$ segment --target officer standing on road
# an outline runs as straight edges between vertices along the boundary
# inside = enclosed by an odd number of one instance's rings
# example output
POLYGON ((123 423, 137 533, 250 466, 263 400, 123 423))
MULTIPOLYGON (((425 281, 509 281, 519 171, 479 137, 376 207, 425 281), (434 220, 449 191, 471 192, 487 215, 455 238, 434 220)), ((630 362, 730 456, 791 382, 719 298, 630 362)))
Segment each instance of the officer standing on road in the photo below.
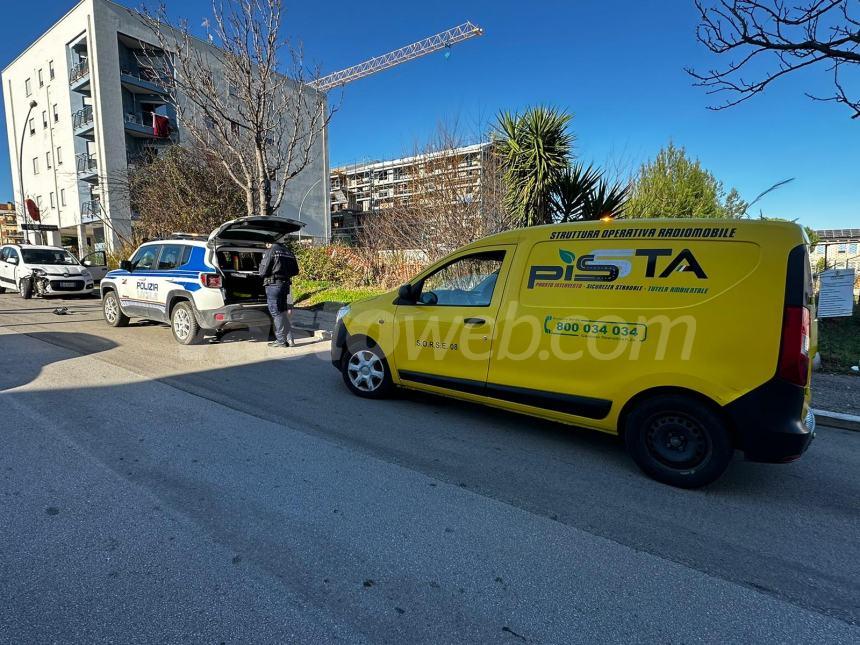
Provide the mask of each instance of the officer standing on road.
POLYGON ((297 261, 292 252, 283 245, 277 242, 268 246, 259 267, 259 275, 264 278, 264 283, 269 311, 273 319, 276 340, 268 344, 272 347, 288 347, 294 345, 291 327, 288 314, 288 300, 291 284, 291 278, 298 274, 299 269, 297 261))

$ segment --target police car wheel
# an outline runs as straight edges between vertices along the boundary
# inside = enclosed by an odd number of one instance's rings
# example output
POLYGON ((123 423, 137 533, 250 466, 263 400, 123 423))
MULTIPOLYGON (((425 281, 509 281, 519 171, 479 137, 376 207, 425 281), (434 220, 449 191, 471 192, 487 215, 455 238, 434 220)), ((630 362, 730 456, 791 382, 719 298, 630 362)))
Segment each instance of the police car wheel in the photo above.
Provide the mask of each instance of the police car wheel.
POLYGON ((649 399, 636 406, 627 418, 624 431, 625 443, 633 459, 642 470, 657 481, 681 488, 698 488, 711 483, 720 477, 727 467, 733 455, 734 450, 727 427, 718 414, 704 403, 681 395, 664 395, 649 399))
POLYGON ((114 291, 108 291, 103 298, 103 315, 107 324, 113 327, 123 327, 127 326, 129 322, 129 318, 122 312, 117 295, 114 291))
POLYGON ((364 398, 381 398, 387 396, 393 387, 389 368, 386 359, 377 345, 372 347, 358 347, 347 350, 342 360, 342 373, 345 383, 352 393, 364 398))
POLYGON ((31 299, 33 290, 33 284, 31 278, 22 278, 19 282, 19 295, 24 299, 31 299))
POLYGON ((200 330, 191 306, 188 302, 179 302, 173 309, 171 313, 171 327, 175 340, 181 344, 186 345, 191 345, 198 341, 200 334, 200 330))

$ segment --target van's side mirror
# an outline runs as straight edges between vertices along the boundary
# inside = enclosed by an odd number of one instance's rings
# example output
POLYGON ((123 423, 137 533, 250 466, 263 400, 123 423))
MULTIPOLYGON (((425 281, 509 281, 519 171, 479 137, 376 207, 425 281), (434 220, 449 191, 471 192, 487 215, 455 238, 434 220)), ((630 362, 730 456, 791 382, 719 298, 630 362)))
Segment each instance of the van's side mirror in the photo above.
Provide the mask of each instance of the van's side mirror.
POLYGON ((6 261, 10 264, 17 265, 18 263, 18 258, 14 256, 10 256, 6 261))
POLYGON ((130 272, 132 272, 134 268, 134 264, 129 260, 122 260, 120 263, 120 269, 130 272))
POLYGON ((88 267, 92 266, 92 262, 89 260, 84 260, 82 264, 84 264, 82 265, 88 267))
POLYGON ((398 291, 398 298, 400 302, 404 304, 409 303, 414 304, 415 300, 413 289, 412 285, 408 284, 401 285, 398 291))

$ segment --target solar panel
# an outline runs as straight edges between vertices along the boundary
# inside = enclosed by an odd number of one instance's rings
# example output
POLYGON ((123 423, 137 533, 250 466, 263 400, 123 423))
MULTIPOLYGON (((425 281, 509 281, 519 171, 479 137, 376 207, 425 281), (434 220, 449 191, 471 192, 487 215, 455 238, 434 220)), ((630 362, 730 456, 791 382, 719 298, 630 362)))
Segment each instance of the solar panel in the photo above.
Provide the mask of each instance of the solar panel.
POLYGON ((816 232, 821 240, 860 240, 860 228, 851 228, 849 229, 825 229, 816 231, 816 232))

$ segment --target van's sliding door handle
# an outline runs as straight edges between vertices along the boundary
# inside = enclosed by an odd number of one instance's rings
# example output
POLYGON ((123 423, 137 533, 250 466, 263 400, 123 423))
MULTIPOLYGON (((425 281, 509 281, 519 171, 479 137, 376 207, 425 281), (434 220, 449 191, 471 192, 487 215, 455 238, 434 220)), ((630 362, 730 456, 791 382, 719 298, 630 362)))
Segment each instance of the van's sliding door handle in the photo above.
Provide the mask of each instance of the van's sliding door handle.
POLYGON ((486 320, 481 318, 464 318, 464 324, 474 326, 486 324, 486 320))

